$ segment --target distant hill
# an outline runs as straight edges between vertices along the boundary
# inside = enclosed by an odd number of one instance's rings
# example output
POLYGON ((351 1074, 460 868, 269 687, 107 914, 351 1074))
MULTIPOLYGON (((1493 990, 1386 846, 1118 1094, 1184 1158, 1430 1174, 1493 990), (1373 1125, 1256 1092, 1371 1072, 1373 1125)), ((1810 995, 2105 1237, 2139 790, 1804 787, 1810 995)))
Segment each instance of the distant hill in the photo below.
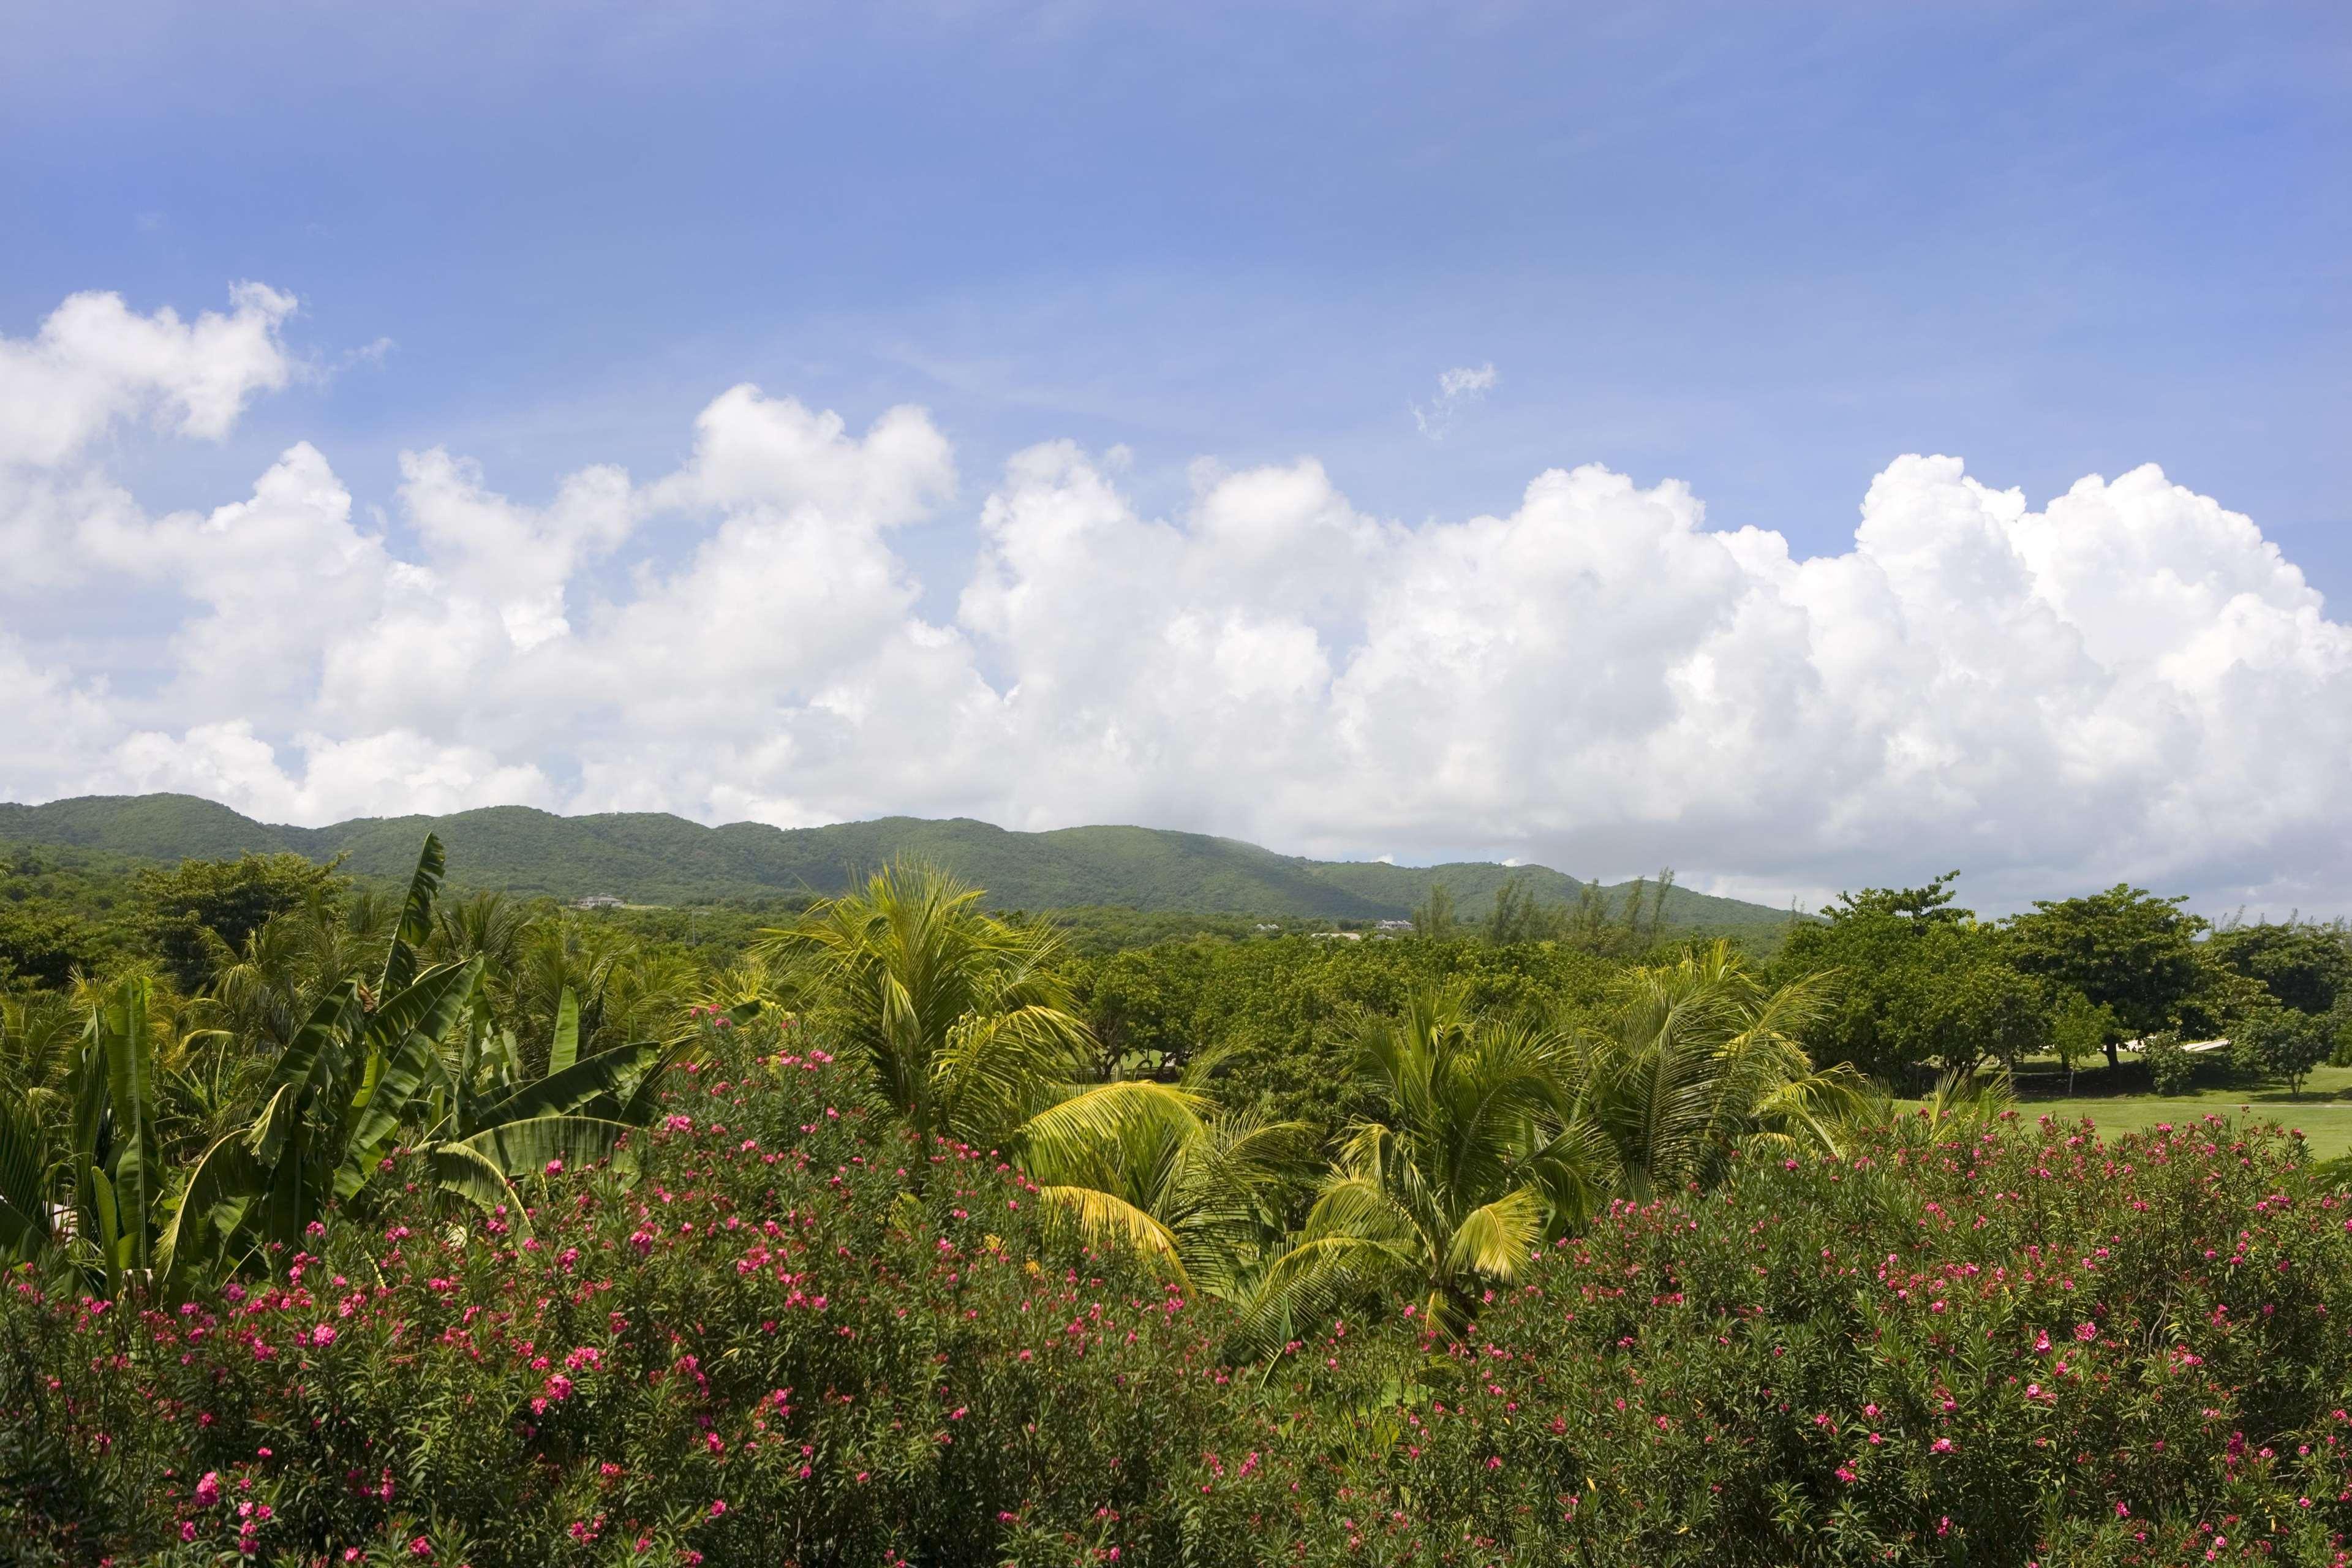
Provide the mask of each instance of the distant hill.
MULTIPOLYGON (((841 891, 862 875, 901 855, 929 860, 989 890, 992 906, 1036 910, 1101 904, 1156 911, 1223 912, 1360 919, 1405 918, 1435 885, 1447 887, 1463 918, 1481 918, 1507 878, 1526 876, 1545 902, 1575 900, 1583 884, 1551 868, 1477 862, 1420 868, 1287 858, 1234 839, 1131 826, 1087 826, 1037 833, 1013 832, 971 819, 892 817, 790 831, 746 822, 712 828, 667 814, 629 813, 564 817, 525 806, 493 807, 436 817, 360 818, 315 829, 263 824, 200 797, 163 795, 79 797, 34 806, 0 803, 0 842, 86 848, 159 861, 288 850, 322 860, 343 854, 347 868, 362 876, 404 877, 425 832, 436 832, 447 847, 455 881, 566 899, 610 893, 637 903, 678 903, 841 891)), ((1664 913, 1673 927, 1727 931, 1783 924, 1788 911, 1675 888, 1664 913)))

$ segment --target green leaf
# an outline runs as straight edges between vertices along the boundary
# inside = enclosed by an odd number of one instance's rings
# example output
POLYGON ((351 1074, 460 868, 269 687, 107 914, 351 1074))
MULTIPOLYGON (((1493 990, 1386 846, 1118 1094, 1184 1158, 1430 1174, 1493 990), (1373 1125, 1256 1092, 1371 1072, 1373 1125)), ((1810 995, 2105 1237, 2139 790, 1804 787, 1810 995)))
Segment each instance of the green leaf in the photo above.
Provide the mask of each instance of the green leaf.
POLYGON ((662 1081, 672 1068, 689 1057, 701 1042, 689 1035, 673 1042, 649 1065, 623 1105, 615 1120, 631 1126, 649 1126, 659 1107, 662 1081))
POLYGON ((568 985, 562 990, 547 1074, 551 1078, 572 1067, 577 1060, 580 1033, 580 1011, 577 996, 568 985))
POLYGON ((252 1151, 261 1166, 274 1166, 288 1130, 300 1118, 306 1098, 319 1074, 321 1062, 331 1052, 339 1052, 359 1005, 357 982, 345 980, 323 995, 286 1048, 259 1091, 266 1106, 283 1089, 293 1089, 285 1114, 266 1126, 257 1119, 252 1136, 252 1151))
POLYGON ((365 1036, 372 1051, 388 1052, 399 1047, 413 1032, 437 1041, 450 1031, 471 1000, 481 975, 485 961, 478 955, 472 959, 443 964, 425 972, 402 990, 380 1001, 375 1012, 368 1016, 365 1036))
POLYGON ((1468 1214, 1454 1232, 1447 1260, 1450 1268, 1507 1282, 1514 1279, 1540 1238, 1544 1209, 1539 1196, 1531 1190, 1522 1187, 1468 1214))
POLYGON ((1049 1185, 1038 1188, 1037 1196, 1045 1206, 1071 1216, 1082 1230, 1097 1239, 1126 1244, 1143 1255, 1145 1259, 1189 1288, 1191 1283, 1181 1258, 1178 1237, 1165 1225, 1143 1209, 1113 1194, 1090 1187, 1049 1185))
POLYGON ((110 1144, 111 1184, 121 1226, 116 1233, 129 1243, 122 1261, 129 1267, 145 1268, 150 1250, 150 1212, 154 1198, 151 1155, 152 1114, 148 1031, 149 982, 136 975, 119 984, 103 1005, 103 1047, 107 1058, 111 1116, 110 1144))
POLYGON ((157 1250, 158 1268, 167 1283, 185 1284, 196 1270, 217 1255, 221 1243, 241 1228, 260 1185, 260 1170, 243 1139, 234 1132, 219 1137, 199 1158, 157 1250))
POLYGON ((12 1095, 0 1099, 0 1252, 25 1258, 49 1246, 55 1239, 48 1201, 49 1158, 42 1130, 25 1100, 12 1095))
POLYGON ((432 910, 446 871, 445 853, 436 835, 426 834, 406 895, 401 919, 391 942, 378 990, 381 997, 406 988, 415 981, 416 968, 416 950, 428 940, 432 928, 432 910))
POLYGON ((619 1094, 649 1062, 659 1059, 663 1050, 656 1042, 642 1042, 604 1051, 521 1086, 501 1099, 474 1110, 476 1128, 548 1115, 567 1114, 584 1110, 600 1100, 617 1110, 619 1094))
POLYGON ((522 1215, 524 1206, 496 1163, 488 1155, 467 1142, 439 1144, 426 1152, 426 1167, 436 1185, 488 1210, 504 1203, 519 1219, 522 1215))
POLYGON ((93 1171, 90 1177, 89 1196, 91 1211, 95 1217, 95 1227, 90 1238, 98 1247, 105 1271, 108 1295, 119 1293, 121 1263, 118 1247, 118 1213, 112 1184, 102 1171, 93 1171))
POLYGON ((482 1155, 506 1178, 539 1173, 553 1160, 583 1164, 614 1158, 633 1129, 616 1121, 583 1116, 545 1115, 499 1124, 438 1148, 465 1148, 482 1155))
POLYGON ((345 1202, 364 1186, 396 1140, 403 1124, 440 1067, 437 1042, 431 1035, 413 1031, 386 1064, 356 1117, 353 1131, 334 1178, 337 1200, 345 1202))

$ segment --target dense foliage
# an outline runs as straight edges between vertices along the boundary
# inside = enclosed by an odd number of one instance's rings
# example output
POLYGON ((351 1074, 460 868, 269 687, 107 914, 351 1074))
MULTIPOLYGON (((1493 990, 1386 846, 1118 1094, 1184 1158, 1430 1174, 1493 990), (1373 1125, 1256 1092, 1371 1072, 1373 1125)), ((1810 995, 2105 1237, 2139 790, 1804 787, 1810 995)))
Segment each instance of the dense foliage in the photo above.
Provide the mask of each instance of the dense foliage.
POLYGON ((2346 998, 2333 927, 2200 927, 2171 902, 2126 888, 1989 923, 1950 907, 1949 884, 1851 896, 1768 969, 1725 942, 1675 942, 1655 912, 1607 921, 1504 895, 1478 930, 1430 899, 1415 935, 1378 941, 1259 931, 1077 954, 1062 922, 988 915, 973 889, 905 864, 761 927, 709 935, 442 890, 431 837, 404 885, 384 889, 264 857, 117 878, 100 971, 0 987, 0 1542, 31 1563, 2163 1563, 2251 1558, 2338 1564, 2352 1510, 2352 1205, 2287 1136, 2204 1122, 2116 1140, 2012 1113, 2004 1064, 2042 1047, 2084 1055, 2137 1027, 2151 1068, 2299 1076, 2332 1047, 2346 998), (1886 1089, 1923 1065, 1948 1069, 1916 1109, 1886 1089), (2230 1049, 2191 1058, 2180 1033, 2221 1016, 2230 1049))
POLYGON ((22 1562, 429 1563, 504 1568, 570 1563, 2019 1563, 2335 1562, 2351 1513, 2352 1208, 2301 1184, 2291 1141, 2197 1125, 2103 1143, 2085 1128, 1911 1120, 1843 1152, 1756 1161, 1720 1188, 1613 1205, 1479 1300, 1473 1326, 1433 1332, 1412 1300, 1308 1333, 1269 1364, 1233 1367, 1221 1354, 1231 1312, 1059 1228, 1005 1160, 947 1142, 925 1151, 856 1107, 861 1087, 839 1062, 757 1026, 674 1081, 632 1187, 604 1170, 546 1170, 510 1211, 452 1219, 406 1157, 383 1213, 320 1225, 259 1278, 172 1304, 90 1299, 13 1276, 0 1314, 0 1523, 22 1562))

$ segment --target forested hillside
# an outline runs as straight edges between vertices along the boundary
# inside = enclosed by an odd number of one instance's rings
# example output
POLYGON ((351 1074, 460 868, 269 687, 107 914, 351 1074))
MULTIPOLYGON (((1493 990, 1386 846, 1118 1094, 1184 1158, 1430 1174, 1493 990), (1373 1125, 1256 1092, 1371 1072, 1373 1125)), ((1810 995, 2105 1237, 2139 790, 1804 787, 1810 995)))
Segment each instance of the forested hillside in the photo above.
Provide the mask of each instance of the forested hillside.
MULTIPOLYGON (((262 824, 213 802, 181 795, 83 797, 33 806, 0 803, 0 843, 69 846, 161 861, 287 850, 321 860, 342 854, 346 869, 363 877, 404 877, 425 832, 439 836, 470 886, 568 898, 608 893, 635 902, 677 903, 842 891, 861 875, 901 856, 933 861, 985 888, 999 907, 1035 910, 1103 904, 1135 909, 1368 920, 1406 918, 1439 886, 1462 919, 1483 920, 1507 880, 1548 904, 1577 904, 1586 884, 1550 868, 1471 862, 1421 868, 1287 858, 1234 839, 1131 826, 1087 826, 1037 833, 1013 832, 975 821, 895 817, 790 831, 746 822, 711 828, 667 814, 636 813, 564 817, 524 806, 494 807, 437 817, 362 818, 314 829, 262 824)), ((1788 911, 1674 888, 1664 895, 1664 924, 1687 930, 1731 931, 1787 924, 1788 911)), ((1622 910, 1629 885, 1600 889, 1606 908, 1622 910)))

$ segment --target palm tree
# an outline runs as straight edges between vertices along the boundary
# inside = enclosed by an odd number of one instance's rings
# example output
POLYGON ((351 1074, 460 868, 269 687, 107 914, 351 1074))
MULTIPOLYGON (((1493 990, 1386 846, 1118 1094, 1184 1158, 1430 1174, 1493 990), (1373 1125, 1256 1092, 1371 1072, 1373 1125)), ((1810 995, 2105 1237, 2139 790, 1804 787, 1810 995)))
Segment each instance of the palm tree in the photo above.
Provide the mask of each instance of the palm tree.
POLYGON ((811 978, 804 964, 782 964, 761 953, 746 952, 731 963, 702 973, 688 992, 691 1005, 712 1015, 724 1015, 733 1025, 761 1016, 795 1016, 807 1002, 811 978))
POLYGON ((1396 1020, 1370 1020, 1359 1032, 1361 1073, 1384 1112, 1349 1130, 1339 1163, 1290 1247, 1269 1268, 1244 1311, 1238 1343, 1247 1352, 1272 1350, 1349 1300, 1402 1286, 1423 1295, 1419 1310, 1445 1330, 1460 1328, 1486 1288, 1509 1282, 1541 1239, 1581 1224, 1606 1195, 1640 1199, 1721 1176, 1738 1149, 1837 1148, 1843 1127, 1869 1114, 1867 1082, 1844 1067, 1817 1073, 1792 1037, 1818 1003, 1813 979, 1768 991, 1720 942, 1673 963, 1630 971, 1600 1023, 1559 1026, 1467 1016, 1456 994, 1419 993, 1396 1020))
POLYGON ((332 887, 313 888, 301 903, 273 916, 248 934, 242 949, 233 950, 208 930, 203 931, 215 977, 208 992, 208 1010, 219 1028, 235 1040, 282 1048, 289 1044, 320 998, 337 984, 369 974, 390 936, 395 912, 383 896, 365 889, 345 901, 332 887))
POLYGON ((1668 963, 1634 969, 1625 975, 1603 1020, 1570 1032, 1565 1079, 1573 1120, 1591 1129, 1586 1140, 1596 1188, 1636 1200, 1719 1176, 1741 1142, 1761 1137, 1779 1146, 1806 1143, 1835 1148, 1839 1121, 1854 1115, 1867 1100, 1867 1081, 1843 1066, 1817 1073, 1794 1037, 1821 1004, 1818 976, 1767 990, 1722 941, 1668 963))
POLYGON ((1956 1136, 1974 1138, 1993 1127, 2016 1106, 2013 1082, 2006 1067, 1997 1064, 1986 1070, 1952 1068, 1940 1075, 1925 1099, 1914 1109, 1899 1104, 1892 1094, 1881 1089, 1872 1095, 1864 1120, 1873 1125, 1892 1127, 1907 1133, 1917 1133, 1931 1142, 1956 1136))
POLYGON ((1305 1125, 1218 1112, 1198 1087, 1213 1060, 1203 1056, 1177 1086, 1137 1079, 1097 1085, 1033 1115, 1013 1142, 1017 1160, 1047 1206, 1069 1215, 1091 1235, 1129 1244, 1188 1288, 1231 1299, 1241 1294, 1281 1226, 1283 1205, 1316 1158, 1313 1131, 1305 1125))
POLYGON ((1591 1184, 1590 1144, 1573 1122, 1563 1087, 1567 1048, 1557 1030, 1530 1021, 1472 1016, 1458 992, 1424 990, 1411 995, 1401 1016, 1365 1020, 1356 1033, 1360 1072, 1384 1111, 1349 1129, 1338 1161, 1288 1249, 1273 1261, 1244 1310, 1238 1340, 1246 1350, 1274 1349, 1350 1299, 1387 1289, 1408 1288, 1423 1297, 1419 1310, 1447 1329, 1459 1328, 1486 1288, 1510 1280, 1559 1215, 1581 1207, 1591 1184))
POLYGON ((483 957, 487 973, 504 975, 519 966, 523 942, 531 923, 530 910, 500 891, 482 891, 441 903, 436 910, 431 952, 436 960, 445 961, 483 957))
POLYGON ((1051 928, 1013 926, 979 910, 980 891, 930 868, 901 862, 872 876, 862 889, 814 905, 795 926, 762 931, 754 950, 764 959, 809 959, 828 997, 824 1013, 829 1034, 867 1068, 876 1100, 906 1121, 923 1145, 940 1135, 983 1146, 1001 1144, 1085 1073, 1092 1042, 1055 968, 1062 949, 1051 928))
POLYGON ((57 992, 37 992, 22 996, 0 996, 0 1100, 17 1100, 37 1121, 58 1121, 71 1100, 70 1079, 83 1026, 68 997, 57 992))

